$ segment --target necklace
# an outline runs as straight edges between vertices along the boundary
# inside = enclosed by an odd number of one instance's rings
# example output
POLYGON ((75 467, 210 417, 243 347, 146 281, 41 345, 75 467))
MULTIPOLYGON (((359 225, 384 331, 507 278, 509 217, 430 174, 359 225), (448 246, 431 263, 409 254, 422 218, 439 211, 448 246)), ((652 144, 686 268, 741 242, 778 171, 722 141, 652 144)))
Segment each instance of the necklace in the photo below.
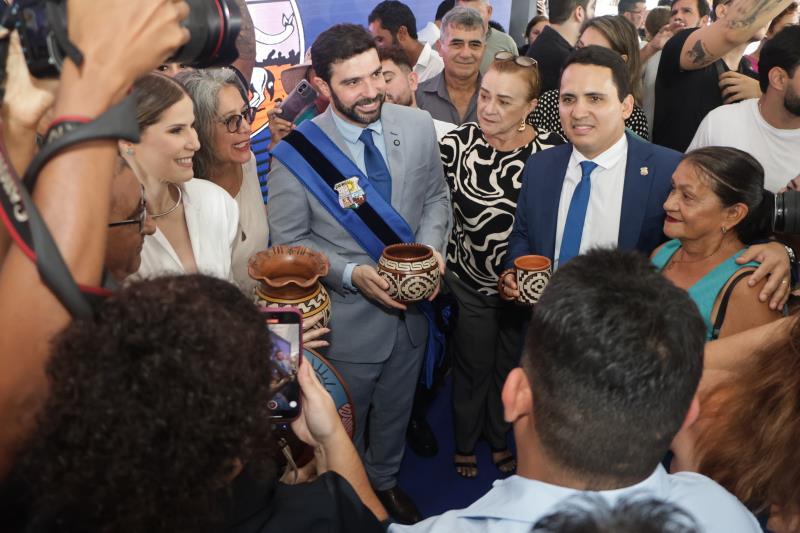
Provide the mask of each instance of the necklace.
MULTIPOLYGON (((671 260, 664 270, 670 270, 677 264, 692 264, 701 262, 706 260, 718 253, 722 246, 722 240, 717 248, 710 254, 698 259, 689 260, 683 259, 679 260, 677 259, 671 260)), ((685 249, 681 246, 680 252, 682 257, 686 257, 685 249)))
POLYGON ((176 210, 182 201, 182 192, 181 188, 176 185, 172 183, 168 183, 168 187, 170 184, 176 188, 178 193, 178 197, 175 203, 176 204, 166 211, 158 214, 150 215, 150 218, 156 219, 157 218, 163 217, 171 213, 176 210))

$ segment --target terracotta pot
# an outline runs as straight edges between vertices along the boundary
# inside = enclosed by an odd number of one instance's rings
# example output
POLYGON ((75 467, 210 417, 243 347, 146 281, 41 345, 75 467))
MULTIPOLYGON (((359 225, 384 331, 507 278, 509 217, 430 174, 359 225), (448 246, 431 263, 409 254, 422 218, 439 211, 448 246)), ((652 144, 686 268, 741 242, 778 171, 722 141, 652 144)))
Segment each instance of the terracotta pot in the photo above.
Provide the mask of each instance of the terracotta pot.
POLYGON ((394 244, 386 247, 378 263, 377 271, 382 278, 386 279, 389 284, 388 294, 396 301, 404 303, 416 302, 427 298, 434 292, 440 281, 440 274, 437 262, 430 248, 420 244, 394 244))
POLYGON ((317 328, 326 327, 330 320, 330 297, 319 279, 328 273, 329 266, 327 258, 322 254, 305 247, 277 245, 251 256, 248 266, 248 274, 259 283, 255 289, 255 299, 257 304, 267 307, 294 307, 299 309, 305 321, 322 313, 322 319, 314 326, 317 328))

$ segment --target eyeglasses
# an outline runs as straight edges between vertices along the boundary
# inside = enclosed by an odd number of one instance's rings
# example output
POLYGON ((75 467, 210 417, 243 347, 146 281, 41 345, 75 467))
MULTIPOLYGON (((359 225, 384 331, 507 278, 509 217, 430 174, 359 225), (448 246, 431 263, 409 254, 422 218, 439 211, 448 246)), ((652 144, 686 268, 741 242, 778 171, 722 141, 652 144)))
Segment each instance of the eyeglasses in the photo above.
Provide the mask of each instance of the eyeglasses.
POLYGON ((512 60, 518 65, 525 68, 529 68, 537 66, 537 62, 536 59, 526 56, 517 56, 510 52, 506 51, 499 51, 494 55, 494 59, 498 61, 510 61, 512 60))
POLYGON ((257 110, 256 108, 249 107, 240 114, 235 114, 218 121, 219 122, 224 125, 229 133, 237 133, 241 127, 242 121, 246 120, 248 124, 252 124, 254 120, 257 110))
POLYGON ((143 235, 146 222, 148 218, 146 197, 145 196, 145 189, 143 185, 140 185, 141 189, 139 207, 139 209, 135 218, 122 221, 114 222, 108 224, 109 228, 122 226, 126 225, 137 224, 139 225, 139 233, 143 235))

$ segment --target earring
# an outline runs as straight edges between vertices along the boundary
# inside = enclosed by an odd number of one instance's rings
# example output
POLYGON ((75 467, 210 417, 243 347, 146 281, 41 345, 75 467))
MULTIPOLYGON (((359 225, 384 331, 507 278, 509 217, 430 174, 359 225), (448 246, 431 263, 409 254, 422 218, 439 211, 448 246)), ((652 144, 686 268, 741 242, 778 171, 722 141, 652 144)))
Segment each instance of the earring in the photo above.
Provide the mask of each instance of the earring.
POLYGON ((126 150, 126 154, 129 156, 133 156, 134 155, 134 151, 132 147, 129 146, 126 150))
POLYGON ((517 130, 518 132, 522 132, 524 131, 526 127, 526 122, 524 118, 521 122, 521 123, 517 130))
POLYGON ((723 235, 726 234, 727 230, 727 228, 723 226, 722 228, 721 226, 721 230, 723 235))

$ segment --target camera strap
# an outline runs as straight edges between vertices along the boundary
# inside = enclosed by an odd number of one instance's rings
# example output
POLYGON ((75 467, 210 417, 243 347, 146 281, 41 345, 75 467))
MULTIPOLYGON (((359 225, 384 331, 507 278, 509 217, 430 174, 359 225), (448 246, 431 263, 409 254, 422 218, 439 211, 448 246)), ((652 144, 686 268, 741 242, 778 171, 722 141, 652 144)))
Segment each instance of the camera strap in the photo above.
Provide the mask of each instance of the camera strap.
POLYGON ((69 39, 67 29, 67 19, 59 9, 59 5, 64 0, 49 0, 46 6, 46 14, 54 36, 59 45, 69 59, 73 62, 75 66, 80 67, 83 62, 83 55, 79 48, 69 39))
POLYGON ((12 165, 2 142, 0 142, 0 219, 19 248, 36 266, 42 280, 72 316, 84 318, 92 316, 94 306, 110 293, 107 289, 82 285, 76 283, 30 195, 40 171, 50 159, 66 148, 82 142, 101 139, 123 139, 138 143, 139 134, 135 116, 135 97, 131 95, 90 123, 63 128, 57 136, 48 136, 50 141, 35 157, 25 174, 25 181, 20 180, 12 165))

